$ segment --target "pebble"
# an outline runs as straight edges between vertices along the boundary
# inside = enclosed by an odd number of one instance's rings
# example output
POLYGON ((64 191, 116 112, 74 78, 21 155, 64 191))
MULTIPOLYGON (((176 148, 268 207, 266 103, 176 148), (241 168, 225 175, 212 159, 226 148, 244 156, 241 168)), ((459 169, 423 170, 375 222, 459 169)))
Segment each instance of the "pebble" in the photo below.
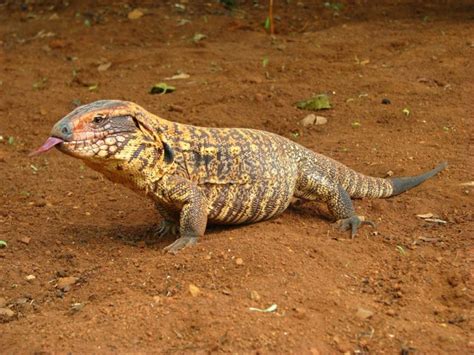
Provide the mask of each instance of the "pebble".
POLYGON ((43 207, 47 205, 45 204, 47 204, 45 200, 41 199, 36 201, 32 204, 36 207, 43 207))
POLYGON ((258 102, 263 102, 264 100, 264 95, 260 93, 256 93, 255 96, 255 100, 258 102))
POLYGON ((0 308, 0 319, 2 318, 6 318, 7 320, 11 318, 15 315, 14 311, 8 308, 0 308))
POLYGON ((255 301, 259 301, 261 298, 261 297, 258 293, 257 291, 253 290, 252 290, 249 295, 250 299, 255 301))
POLYGON ((374 314, 375 313, 367 309, 360 307, 357 310, 356 315, 358 318, 363 320, 371 318, 374 314))
POLYGON ((193 297, 197 297, 201 292, 199 288, 195 285, 191 283, 190 285, 189 283, 189 291, 192 296, 193 297))
POLYGON ((387 98, 383 98, 381 102, 382 104, 386 105, 391 104, 391 101, 387 98))
POLYGON ((31 239, 30 237, 22 237, 21 239, 20 237, 20 242, 21 242, 27 245, 30 243, 31 239))
POLYGON ((29 275, 28 275, 24 278, 28 281, 32 281, 36 279, 36 276, 35 276, 31 274, 29 275))
POLYGON ((79 280, 77 277, 73 277, 72 276, 68 277, 62 277, 58 279, 56 287, 61 290, 66 292, 70 290, 72 286, 73 285, 79 280))
POLYGON ((243 265, 244 263, 243 259, 241 258, 237 258, 235 261, 236 264, 239 265, 243 265))
POLYGON ((336 334, 333 338, 333 340, 335 343, 337 348, 340 352, 345 354, 345 353, 349 352, 350 355, 352 348, 350 344, 346 341, 342 339, 337 335, 336 334))
POLYGON ((169 107, 169 111, 173 111, 181 113, 184 112, 184 108, 182 106, 173 104, 170 104, 169 107))
POLYGON ((137 9, 135 9, 128 13, 128 18, 131 20, 136 20, 142 17, 144 14, 143 12, 137 9))
POLYGON ((7 304, 7 302, 5 298, 4 297, 0 297, 0 308, 4 308, 7 304))
POLYGON ((314 114, 310 114, 308 115, 299 122, 305 127, 308 127, 314 125, 323 125, 327 123, 327 118, 322 116, 317 116, 314 114))
POLYGON ((70 311, 71 313, 75 313, 80 311, 84 308, 85 304, 83 303, 73 303, 71 306, 70 311))
POLYGON ((390 316, 394 316, 396 315, 396 311, 392 309, 388 309, 390 310, 387 310, 386 314, 390 316))

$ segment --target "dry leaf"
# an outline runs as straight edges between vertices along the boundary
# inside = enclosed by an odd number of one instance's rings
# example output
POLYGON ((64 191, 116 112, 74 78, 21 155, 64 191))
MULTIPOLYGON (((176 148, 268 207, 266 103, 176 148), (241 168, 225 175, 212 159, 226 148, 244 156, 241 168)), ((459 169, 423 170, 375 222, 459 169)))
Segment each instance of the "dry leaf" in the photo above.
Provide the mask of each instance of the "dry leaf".
POLYGON ((416 216, 423 219, 430 218, 432 218, 434 216, 433 213, 428 213, 424 214, 417 214, 416 216))

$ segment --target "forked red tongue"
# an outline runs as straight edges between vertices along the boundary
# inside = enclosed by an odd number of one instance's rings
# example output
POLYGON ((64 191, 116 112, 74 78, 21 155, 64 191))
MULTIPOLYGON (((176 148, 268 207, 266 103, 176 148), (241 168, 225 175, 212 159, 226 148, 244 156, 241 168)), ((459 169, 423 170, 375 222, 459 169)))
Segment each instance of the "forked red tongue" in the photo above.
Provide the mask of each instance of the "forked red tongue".
POLYGON ((64 142, 62 139, 55 137, 49 137, 41 147, 40 147, 36 150, 30 153, 29 156, 34 156, 39 154, 44 153, 48 151, 58 144, 64 142))

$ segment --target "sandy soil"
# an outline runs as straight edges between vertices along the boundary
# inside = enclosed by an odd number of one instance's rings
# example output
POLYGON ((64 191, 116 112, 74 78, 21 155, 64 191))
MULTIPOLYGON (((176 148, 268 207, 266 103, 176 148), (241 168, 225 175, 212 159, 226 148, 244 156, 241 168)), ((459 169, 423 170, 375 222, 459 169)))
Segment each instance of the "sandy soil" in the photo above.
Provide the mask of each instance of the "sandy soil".
POLYGON ((238 1, 239 6, 231 12, 215 1, 174 1, 115 2, 70 1, 68 7, 59 1, 0 2, 0 239, 8 244, 0 253, 0 349, 8 353, 89 352, 285 352, 321 354, 330 353, 466 353, 473 350, 472 328, 473 188, 474 7, 469 2, 439 1, 429 6, 423 1, 345 1, 343 10, 325 7, 322 1, 275 1, 276 37, 265 34, 266 1, 238 1), (161 220, 150 201, 106 180, 77 161, 55 151, 39 158, 28 158, 28 153, 44 141, 53 123, 81 103, 108 98, 132 100, 164 118, 198 125, 251 127, 276 132, 373 176, 417 174, 446 159, 450 165, 446 171, 418 188, 392 199, 355 201, 358 213, 376 219, 378 229, 362 228, 354 241, 336 229, 319 204, 298 205, 271 221, 235 228, 210 228, 198 245, 175 256, 162 254, 161 250, 171 239, 149 244, 152 229, 161 220), (315 93, 328 93, 334 108, 320 113, 329 119, 323 126, 302 127, 298 122, 310 112, 297 109, 294 103, 315 93), (149 95, 150 86, 163 80, 177 88, 171 95, 149 95), (271 313, 250 312, 249 307, 266 308, 274 303, 278 309, 271 313), (432 223, 416 216, 429 213, 447 223, 432 223), (127 14, 139 7, 144 15, 132 21, 127 14), (190 75, 189 79, 165 80, 180 71, 190 75), (193 42, 198 32, 208 37, 193 42), (193 297, 190 284, 200 289, 193 297), (386 97, 392 104, 381 104, 386 97))

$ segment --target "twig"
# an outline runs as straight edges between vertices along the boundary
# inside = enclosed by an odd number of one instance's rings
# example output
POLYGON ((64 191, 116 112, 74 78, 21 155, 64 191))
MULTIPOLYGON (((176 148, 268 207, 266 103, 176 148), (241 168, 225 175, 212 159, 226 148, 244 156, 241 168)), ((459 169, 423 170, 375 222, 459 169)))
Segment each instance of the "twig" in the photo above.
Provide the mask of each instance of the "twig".
POLYGON ((270 29, 270 33, 273 37, 274 33, 274 29, 273 14, 273 0, 269 0, 269 13, 270 29))

